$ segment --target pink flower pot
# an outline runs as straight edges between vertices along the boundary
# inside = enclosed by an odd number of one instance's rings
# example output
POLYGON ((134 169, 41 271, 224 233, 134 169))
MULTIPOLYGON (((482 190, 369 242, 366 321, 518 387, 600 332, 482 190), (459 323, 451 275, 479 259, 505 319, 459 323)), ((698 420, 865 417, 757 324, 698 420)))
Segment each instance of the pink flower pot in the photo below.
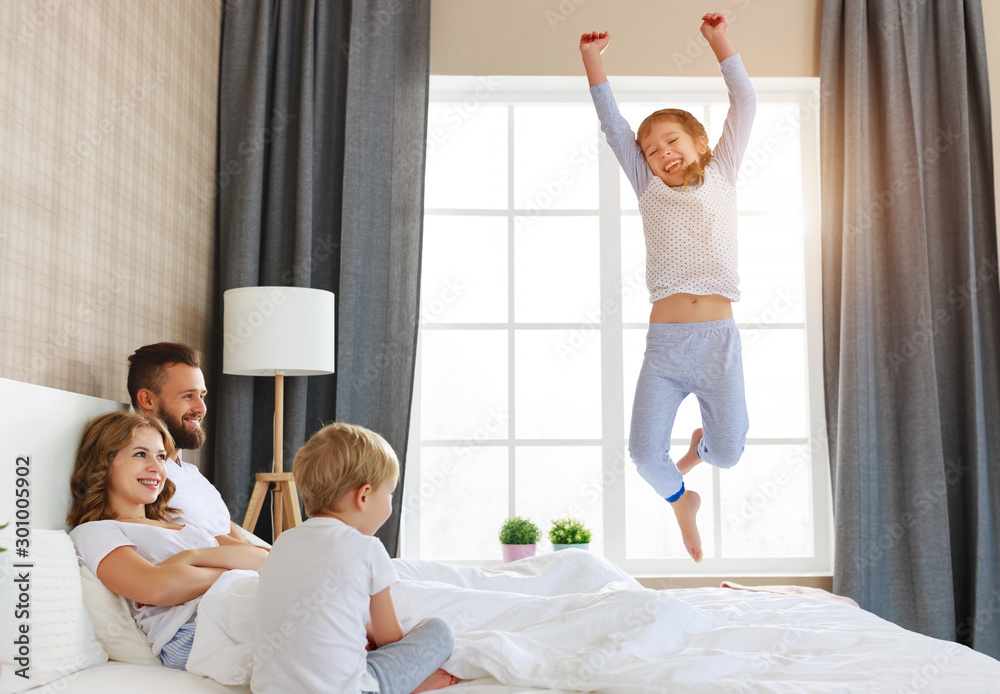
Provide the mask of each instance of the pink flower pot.
POLYGON ((534 556, 536 552, 536 544, 526 545, 508 545, 504 544, 502 547, 503 562, 507 563, 529 557, 534 556))

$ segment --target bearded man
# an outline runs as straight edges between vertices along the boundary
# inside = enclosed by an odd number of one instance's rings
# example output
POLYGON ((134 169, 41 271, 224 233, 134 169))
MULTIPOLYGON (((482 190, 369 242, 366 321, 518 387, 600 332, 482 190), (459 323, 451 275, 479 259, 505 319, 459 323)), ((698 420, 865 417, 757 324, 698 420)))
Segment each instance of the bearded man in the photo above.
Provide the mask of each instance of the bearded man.
POLYGON ((129 358, 127 386, 134 410, 162 419, 173 438, 177 451, 174 459, 166 461, 167 477, 175 483, 176 490, 168 505, 181 511, 184 517, 208 530, 214 536, 227 535, 241 541, 246 541, 237 525, 231 520, 228 509, 217 489, 204 477, 195 465, 181 461, 182 450, 196 450, 206 442, 206 433, 202 425, 207 412, 205 379, 200 365, 202 356, 198 350, 179 343, 164 342, 140 347, 129 358))

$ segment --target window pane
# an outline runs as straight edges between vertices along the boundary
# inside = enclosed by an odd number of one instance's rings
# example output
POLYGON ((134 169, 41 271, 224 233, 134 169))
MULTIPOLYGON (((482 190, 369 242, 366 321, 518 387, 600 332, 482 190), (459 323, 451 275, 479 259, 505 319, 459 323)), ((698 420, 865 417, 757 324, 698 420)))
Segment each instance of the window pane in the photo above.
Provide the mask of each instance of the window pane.
POLYGON ((600 325, 600 280, 598 223, 597 217, 538 217, 531 219, 520 217, 515 220, 515 322, 568 322, 600 325))
MULTIPOLYGON (((750 423, 749 438, 792 438, 805 437, 807 430, 807 414, 803 330, 782 330, 752 329, 741 333, 746 394, 750 423)), ((628 436, 635 388, 644 354, 646 329, 625 329, 623 337, 623 355, 625 419, 625 435, 628 436)), ((689 440, 691 431, 701 426, 701 416, 697 398, 688 395, 682 402, 677 414, 671 435, 673 440, 689 440)))
POLYGON ((801 557, 813 555, 812 494, 808 447, 804 446, 748 446, 739 464, 720 473, 720 484, 722 511, 722 542, 724 557, 801 557))
POLYGON ((808 434, 808 409, 806 395, 806 376, 804 331, 799 329, 755 329, 741 332, 747 403, 750 423, 749 438, 805 438, 808 434))
MULTIPOLYGON (((797 216, 744 216, 739 219, 739 266, 741 301, 733 303, 734 316, 739 323, 758 326, 802 322, 805 314, 805 297, 803 267, 804 255, 801 217, 797 216)), ((622 285, 623 321, 627 323, 648 322, 650 308, 645 281, 645 246, 641 222, 639 216, 623 216, 621 220, 622 238, 622 285)))
POLYGON ((499 528, 508 514, 508 451, 506 447, 469 445, 462 447, 421 447, 421 510, 420 531, 421 557, 429 559, 476 560, 496 560, 502 558, 498 538, 499 528), (465 518, 469 522, 455 522, 465 518))
POLYGON ((639 216, 622 216, 621 221, 622 249, 622 317, 624 323, 648 323, 650 312, 649 293, 646 286, 645 269, 645 244, 641 220, 639 216))
POLYGON ((430 208, 481 209, 505 209, 507 205, 507 161, 507 107, 484 104, 471 99, 461 103, 431 103, 428 109, 428 136, 425 181, 425 207, 430 208))
MULTIPOLYGON (((739 210, 772 211, 779 212, 802 211, 802 190, 800 134, 798 117, 799 105, 790 103, 764 103, 757 106, 751 137, 743 157, 737 184, 739 210)), ((713 115, 719 111, 723 118, 727 106, 713 106, 713 115)))
MULTIPOLYGON (((625 436, 628 437, 636 385, 642 362, 645 348, 646 329, 625 329, 623 337, 624 395, 625 411, 625 436)), ((701 415, 696 397, 690 396, 682 401, 677 413, 671 435, 672 439, 680 441, 690 441, 691 432, 701 426, 701 415)), ((680 445, 675 442, 674 447, 680 445)), ((684 450, 688 449, 686 444, 684 450)))
POLYGON ((741 217, 739 223, 739 265, 741 301, 733 303, 734 316, 739 323, 759 327, 781 323, 801 323, 805 316, 804 261, 802 221, 800 216, 781 217, 770 215, 766 217, 757 216, 741 217))
POLYGON ((507 438, 508 433, 508 362, 507 333, 503 331, 459 330, 426 330, 421 333, 421 434, 423 439, 476 440, 507 438))
MULTIPOLYGON (((626 500, 625 504, 626 524, 626 550, 628 558, 685 558, 689 556, 684 546, 676 519, 669 503, 660 496, 640 477, 633 464, 626 464, 626 500)), ((684 477, 685 488, 694 490, 701 496, 701 504, 698 514, 698 525, 702 541, 704 558, 715 557, 714 510, 712 468, 707 465, 698 465, 684 477)))
POLYGON ((594 106, 587 104, 561 105, 520 105, 515 107, 514 126, 514 208, 534 211, 556 209, 596 209, 598 198, 598 167, 597 162, 599 130, 595 125, 594 106))
MULTIPOLYGON (((602 386, 622 390, 626 443, 650 310, 645 282, 645 245, 634 190, 619 173, 619 195, 599 187, 598 164, 618 167, 605 145, 590 100, 552 104, 542 84, 508 84, 481 101, 463 80, 447 92, 450 102, 432 104, 428 129, 427 207, 421 289, 419 452, 419 536, 409 540, 424 558, 498 562, 497 530, 512 508, 547 531, 553 517, 578 516, 594 531, 592 551, 614 546, 624 569, 647 570, 659 557, 689 563, 672 510, 638 475, 626 452, 609 473, 625 488, 609 510, 615 535, 604 540, 604 460, 622 446, 619 434, 601 431, 606 420, 618 426, 616 414, 603 411, 602 386), (620 287, 623 355, 602 348, 603 321, 600 287, 620 287), (621 267, 601 267, 600 208, 621 221, 621 267)), ((817 558, 816 523, 825 534, 826 506, 811 508, 826 477, 814 478, 808 439, 810 429, 805 328, 820 324, 806 313, 805 290, 816 282, 804 270, 813 210, 804 209, 802 191, 815 185, 813 162, 803 167, 799 119, 814 117, 792 92, 760 93, 753 131, 738 181, 741 300, 732 306, 741 331, 751 441, 739 465, 727 471, 700 464, 684 479, 702 498, 699 521, 706 558, 764 559, 763 568, 787 557, 817 558)), ((682 80, 652 92, 634 78, 621 83, 622 113, 633 127, 660 108, 684 108, 706 125, 711 145, 717 145, 727 108, 722 83, 705 101, 682 80)), ((696 397, 686 397, 670 431, 672 453, 681 456, 702 419, 696 397)))
POLYGON ((515 333, 515 358, 516 362, 515 383, 515 432, 518 439, 549 439, 556 438, 597 439, 601 438, 600 381, 600 334, 598 328, 588 332, 577 330, 520 330, 515 333))
POLYGON ((581 521, 592 533, 590 550, 599 554, 603 549, 601 448, 597 446, 540 446, 516 448, 516 474, 515 507, 517 514, 531 518, 543 532, 542 547, 551 547, 548 534, 553 519, 571 517, 581 521))
POLYGON ((505 218, 428 215, 425 219, 421 271, 421 304, 420 319, 422 323, 507 322, 507 245, 507 222, 505 218))

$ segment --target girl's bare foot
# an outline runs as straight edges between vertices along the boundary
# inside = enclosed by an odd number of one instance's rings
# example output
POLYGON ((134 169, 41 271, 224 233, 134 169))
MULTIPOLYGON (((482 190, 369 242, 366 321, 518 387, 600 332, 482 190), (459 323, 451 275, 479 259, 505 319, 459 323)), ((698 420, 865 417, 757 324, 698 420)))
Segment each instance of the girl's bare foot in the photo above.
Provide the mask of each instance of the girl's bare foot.
POLYGON ((688 451, 676 464, 678 471, 683 475, 687 474, 695 465, 701 462, 697 449, 699 443, 703 437, 703 428, 698 428, 692 433, 690 446, 688 451))
POLYGON ((454 685, 458 683, 459 679, 442 669, 438 669, 433 673, 422 683, 411 694, 438 689, 454 685))
POLYGON ((696 515, 700 507, 700 497, 695 491, 687 490, 675 501, 670 503, 680 527, 684 544, 689 554, 695 562, 700 562, 703 557, 701 539, 696 523, 696 515))

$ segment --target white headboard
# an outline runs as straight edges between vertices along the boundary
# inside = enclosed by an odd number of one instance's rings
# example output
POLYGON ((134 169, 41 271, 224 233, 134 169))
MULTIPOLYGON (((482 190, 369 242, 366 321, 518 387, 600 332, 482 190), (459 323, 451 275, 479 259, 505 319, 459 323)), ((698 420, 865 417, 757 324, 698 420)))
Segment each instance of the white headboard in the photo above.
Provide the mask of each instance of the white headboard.
POLYGON ((0 524, 11 523, 2 535, 9 537, 15 528, 19 510, 21 515, 30 514, 30 527, 41 529, 63 529, 70 502, 69 481, 76 451, 86 423, 98 415, 108 411, 127 409, 127 404, 0 378, 0 524), (28 498, 15 496, 19 490, 28 489, 28 498), (19 477, 28 481, 18 482, 19 477))

